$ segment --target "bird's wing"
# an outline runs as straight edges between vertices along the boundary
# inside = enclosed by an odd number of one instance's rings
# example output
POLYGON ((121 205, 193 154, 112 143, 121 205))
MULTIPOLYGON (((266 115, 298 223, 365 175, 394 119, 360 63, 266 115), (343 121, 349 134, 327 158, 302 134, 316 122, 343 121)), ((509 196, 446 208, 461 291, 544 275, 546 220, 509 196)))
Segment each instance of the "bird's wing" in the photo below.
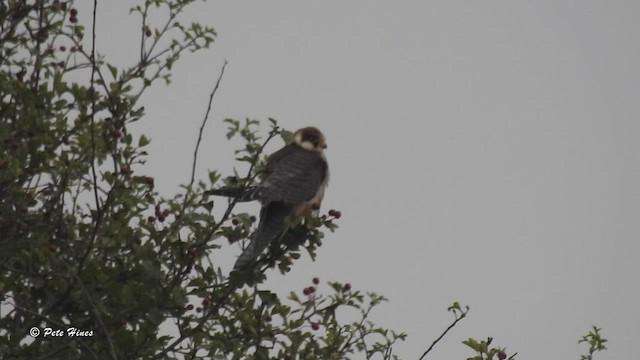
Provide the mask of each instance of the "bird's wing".
POLYGON ((239 202, 246 202, 260 199, 261 191, 260 193, 261 188, 257 186, 251 186, 244 188, 232 188, 230 187, 211 190, 207 191, 206 194, 211 195, 223 196, 227 197, 234 198, 239 202))
POLYGON ((303 149, 295 145, 287 145, 269 158, 266 166, 264 179, 260 186, 264 191, 264 196, 266 201, 284 202, 290 204, 297 204, 309 201, 315 197, 321 189, 328 175, 328 167, 326 161, 320 154, 303 149))

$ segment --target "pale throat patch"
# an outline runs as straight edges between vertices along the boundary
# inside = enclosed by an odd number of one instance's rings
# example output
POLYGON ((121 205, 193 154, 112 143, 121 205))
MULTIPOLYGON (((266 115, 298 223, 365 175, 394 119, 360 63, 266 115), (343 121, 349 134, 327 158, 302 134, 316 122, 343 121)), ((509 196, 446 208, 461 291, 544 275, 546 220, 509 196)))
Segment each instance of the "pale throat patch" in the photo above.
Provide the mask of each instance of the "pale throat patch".
POLYGON ((308 141, 303 141, 299 143, 300 146, 305 149, 311 151, 315 149, 315 147, 313 143, 308 141))

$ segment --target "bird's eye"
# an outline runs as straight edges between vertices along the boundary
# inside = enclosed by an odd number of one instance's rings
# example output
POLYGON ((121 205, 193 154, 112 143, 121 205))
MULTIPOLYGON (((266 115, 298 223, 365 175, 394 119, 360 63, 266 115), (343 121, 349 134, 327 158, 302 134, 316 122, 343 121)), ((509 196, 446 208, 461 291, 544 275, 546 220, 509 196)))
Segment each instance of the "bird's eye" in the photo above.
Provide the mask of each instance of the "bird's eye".
POLYGON ((307 141, 315 145, 316 147, 319 143, 319 139, 317 136, 309 134, 305 134, 303 137, 303 141, 307 141))

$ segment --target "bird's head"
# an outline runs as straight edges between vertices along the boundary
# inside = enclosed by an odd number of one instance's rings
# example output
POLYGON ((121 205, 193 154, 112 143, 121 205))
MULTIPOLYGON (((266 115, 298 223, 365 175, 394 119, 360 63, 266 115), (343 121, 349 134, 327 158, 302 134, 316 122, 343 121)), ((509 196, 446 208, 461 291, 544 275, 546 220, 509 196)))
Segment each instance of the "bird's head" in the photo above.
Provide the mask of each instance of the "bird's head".
POLYGON ((314 127, 307 127, 299 129, 295 132, 294 137, 294 143, 306 150, 322 153, 325 148, 327 148, 326 141, 325 137, 320 130, 314 127))

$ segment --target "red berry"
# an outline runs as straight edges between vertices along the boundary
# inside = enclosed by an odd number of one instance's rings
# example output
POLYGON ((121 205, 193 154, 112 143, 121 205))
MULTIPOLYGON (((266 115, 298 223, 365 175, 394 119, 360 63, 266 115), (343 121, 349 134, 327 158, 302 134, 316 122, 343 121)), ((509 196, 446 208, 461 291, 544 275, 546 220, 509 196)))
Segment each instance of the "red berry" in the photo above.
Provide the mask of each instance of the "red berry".
POLYGON ((156 221, 156 218, 154 216, 150 216, 147 218, 148 222, 151 222, 152 223, 156 221))
POLYGON ((170 215, 171 213, 169 209, 165 209, 164 211, 163 209, 162 216, 165 217, 166 217, 170 215))
POLYGON ((311 289, 308 287, 303 289, 303 293, 304 295, 308 295, 312 292, 308 289, 311 289))
POLYGON ((197 307, 196 310, 196 312, 200 313, 201 311, 202 313, 202 308, 201 307, 197 307))
POLYGON ((75 23, 79 22, 78 21, 77 17, 73 16, 71 16, 69 20, 70 22, 75 24, 75 23))
POLYGON ((502 360, 506 359, 507 356, 505 352, 504 351, 500 351, 497 355, 498 355, 498 359, 502 360))
POLYGON ((314 284, 318 285, 319 283, 319 279, 318 277, 314 277, 312 280, 313 284, 314 284))
POLYGON ((351 285, 350 283, 346 283, 344 286, 344 290, 347 291, 351 290, 351 285))
POLYGON ((188 254, 192 256, 196 255, 198 251, 199 250, 195 247, 192 247, 188 249, 188 254))
POLYGON ((77 16, 78 13, 77 9, 73 8, 71 10, 70 8, 69 14, 70 12, 70 16, 75 16, 73 17, 77 16))
POLYGON ((329 216, 333 216, 334 218, 339 219, 341 216, 341 212, 339 210, 331 209, 328 213, 329 216))
POLYGON ((111 132, 111 136, 114 138, 118 138, 122 137, 123 134, 121 130, 119 129, 113 129, 111 132))
POLYGON ((237 218, 233 218, 232 220, 232 224, 235 226, 239 225, 239 220, 237 218))
POLYGON ((319 330, 320 326, 318 323, 312 323, 311 326, 313 330, 319 330))
POLYGON ((191 310, 195 307, 191 304, 190 304, 186 306, 187 311, 188 310, 191 310))
POLYGON ((145 176, 144 181, 147 185, 152 186, 154 185, 154 178, 152 177, 146 177, 145 176))
POLYGON ((37 41, 42 42, 46 41, 48 36, 46 30, 41 29, 36 33, 34 37, 37 41))
POLYGON ((146 29, 145 32, 145 36, 147 37, 151 37, 152 35, 152 31, 150 29, 146 29))
POLYGON ((64 46, 60 46, 59 49, 59 50, 63 52, 66 51, 66 47, 63 45, 64 46))

